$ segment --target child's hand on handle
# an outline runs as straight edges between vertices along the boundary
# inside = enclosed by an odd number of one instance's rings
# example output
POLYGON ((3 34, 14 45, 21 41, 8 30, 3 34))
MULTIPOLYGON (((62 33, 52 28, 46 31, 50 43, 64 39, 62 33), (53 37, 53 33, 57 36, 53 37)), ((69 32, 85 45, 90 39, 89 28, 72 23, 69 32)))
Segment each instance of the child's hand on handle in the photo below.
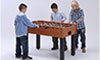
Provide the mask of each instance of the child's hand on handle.
POLYGON ((76 22, 74 22, 74 24, 79 24, 76 22))
POLYGON ((37 25, 36 25, 38 29, 39 27, 38 23, 37 25))
POLYGON ((53 22, 53 19, 51 17, 51 22, 53 22))
POLYGON ((65 21, 61 20, 60 23, 63 23, 65 21))
POLYGON ((79 24, 76 22, 69 22, 72 24, 79 24))

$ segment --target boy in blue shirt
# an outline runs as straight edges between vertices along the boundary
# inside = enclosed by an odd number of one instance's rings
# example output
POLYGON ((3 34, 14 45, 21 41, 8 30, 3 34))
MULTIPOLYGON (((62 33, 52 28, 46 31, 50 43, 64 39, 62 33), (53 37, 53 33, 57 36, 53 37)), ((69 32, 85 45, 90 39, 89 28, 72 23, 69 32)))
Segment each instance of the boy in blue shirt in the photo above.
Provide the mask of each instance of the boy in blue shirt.
MULTIPOLYGON (((66 16, 65 18, 64 14, 61 13, 58 9, 58 7, 56 3, 53 3, 51 6, 51 8, 53 12, 51 15, 51 21, 63 23, 66 19, 66 16)), ((58 49, 58 38, 56 37, 52 37, 53 44, 53 48, 50 50, 54 50, 58 49)), ((67 50, 66 39, 64 37, 65 45, 64 43, 65 47, 64 45, 65 49, 63 50, 67 50)))
POLYGON ((15 26, 16 40, 16 58, 21 58, 21 56, 23 60, 31 60, 32 58, 33 57, 29 57, 28 54, 29 50, 28 52, 28 42, 27 33, 27 29, 28 25, 30 27, 37 27, 37 25, 32 23, 31 21, 30 23, 30 21, 25 14, 26 10, 27 10, 27 6, 26 5, 22 3, 21 5, 20 3, 19 9, 20 13, 16 16, 15 21, 15 26), (21 47, 22 45, 23 54, 22 56, 21 52, 21 47))
POLYGON ((76 42, 76 44, 75 45, 77 50, 78 46, 78 39, 80 35, 81 38, 82 45, 81 48, 83 53, 87 52, 86 51, 85 47, 86 49, 86 42, 85 29, 84 17, 84 13, 82 9, 78 7, 80 6, 79 5, 77 1, 72 1, 72 9, 70 13, 70 22, 73 23, 77 23, 77 34, 73 36, 72 37, 73 40, 75 36, 76 42))

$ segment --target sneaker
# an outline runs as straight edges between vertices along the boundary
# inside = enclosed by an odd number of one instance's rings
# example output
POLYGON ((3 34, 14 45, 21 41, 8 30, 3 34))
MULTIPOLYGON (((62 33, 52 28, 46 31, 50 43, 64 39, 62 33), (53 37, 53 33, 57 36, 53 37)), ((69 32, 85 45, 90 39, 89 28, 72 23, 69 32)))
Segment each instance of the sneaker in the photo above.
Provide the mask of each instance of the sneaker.
POLYGON ((82 48, 82 52, 85 53, 86 51, 86 49, 84 48, 82 48))
POLYGON ((27 56, 29 57, 26 58, 22 60, 32 60, 32 57, 27 56))
POLYGON ((16 56, 17 60, 18 59, 22 58, 22 54, 21 56, 16 56))
POLYGON ((32 59, 32 57, 28 56, 29 59, 32 59))
POLYGON ((57 50, 58 48, 59 47, 55 47, 51 48, 51 50, 57 50))

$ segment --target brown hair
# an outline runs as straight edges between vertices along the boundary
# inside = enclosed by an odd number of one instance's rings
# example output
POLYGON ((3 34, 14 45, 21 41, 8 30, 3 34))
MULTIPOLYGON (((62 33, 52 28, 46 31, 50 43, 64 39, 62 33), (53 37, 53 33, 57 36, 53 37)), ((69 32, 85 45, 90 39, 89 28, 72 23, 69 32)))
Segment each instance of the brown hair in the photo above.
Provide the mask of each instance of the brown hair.
POLYGON ((54 2, 51 6, 51 9, 56 8, 58 8, 57 4, 55 3, 54 2))
POLYGON ((27 8, 27 7, 28 6, 23 3, 22 2, 19 6, 19 10, 21 11, 22 9, 27 8))

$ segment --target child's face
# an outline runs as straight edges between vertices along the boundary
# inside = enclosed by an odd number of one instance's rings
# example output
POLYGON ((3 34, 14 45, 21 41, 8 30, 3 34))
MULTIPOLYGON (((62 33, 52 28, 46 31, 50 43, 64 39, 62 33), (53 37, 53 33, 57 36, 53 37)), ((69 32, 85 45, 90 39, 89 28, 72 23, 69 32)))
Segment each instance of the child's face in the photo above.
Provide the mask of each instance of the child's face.
POLYGON ((72 9, 76 11, 78 8, 76 5, 72 5, 72 9))
POLYGON ((23 8, 21 11, 21 12, 26 13, 27 9, 28 8, 23 8))
POLYGON ((55 14, 58 10, 58 8, 53 8, 52 10, 55 14))

